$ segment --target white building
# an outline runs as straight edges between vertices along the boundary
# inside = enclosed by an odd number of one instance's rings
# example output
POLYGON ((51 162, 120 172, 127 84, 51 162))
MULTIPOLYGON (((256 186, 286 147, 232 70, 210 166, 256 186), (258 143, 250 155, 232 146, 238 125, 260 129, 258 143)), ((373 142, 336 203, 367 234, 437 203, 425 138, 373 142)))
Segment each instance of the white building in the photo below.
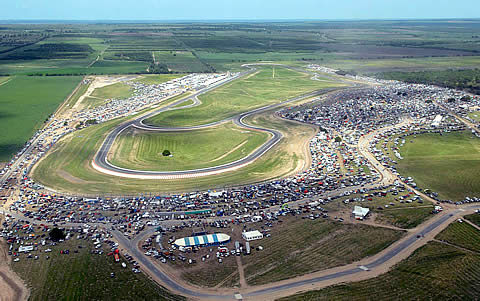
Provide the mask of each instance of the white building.
POLYGON ((352 213, 355 217, 355 219, 359 220, 363 220, 368 214, 369 212, 369 208, 365 208, 358 206, 354 206, 354 209, 352 213))
POLYGON ((245 241, 250 241, 254 240, 263 239, 263 234, 257 230, 255 230, 253 231, 243 232, 242 235, 243 239, 247 240, 245 241))
POLYGON ((442 115, 437 115, 434 119, 431 125, 433 127, 438 127, 442 121, 443 119, 442 115))
POLYGON ((33 248, 35 247, 31 246, 20 246, 18 251, 21 252, 26 252, 24 253, 28 252, 33 251, 33 248))

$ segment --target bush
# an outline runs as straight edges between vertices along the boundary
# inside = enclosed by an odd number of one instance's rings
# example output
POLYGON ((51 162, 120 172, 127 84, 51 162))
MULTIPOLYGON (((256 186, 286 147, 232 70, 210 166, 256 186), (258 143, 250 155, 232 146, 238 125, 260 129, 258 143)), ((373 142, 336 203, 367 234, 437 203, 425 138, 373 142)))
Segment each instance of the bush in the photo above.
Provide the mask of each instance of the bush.
POLYGON ((168 150, 164 150, 162 153, 163 156, 170 156, 171 154, 172 153, 168 150))

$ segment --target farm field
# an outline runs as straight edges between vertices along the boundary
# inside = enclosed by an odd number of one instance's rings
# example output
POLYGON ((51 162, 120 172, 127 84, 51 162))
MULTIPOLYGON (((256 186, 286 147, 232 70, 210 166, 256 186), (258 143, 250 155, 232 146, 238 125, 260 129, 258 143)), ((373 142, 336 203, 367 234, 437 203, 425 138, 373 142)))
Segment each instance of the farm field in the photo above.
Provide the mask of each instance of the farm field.
POLYGON ((110 162, 117 166, 130 169, 167 171, 196 169, 220 165, 240 159, 246 156, 268 140, 269 135, 263 132, 253 131, 238 127, 232 123, 228 123, 211 128, 185 132, 155 133, 130 129, 119 135, 113 147, 110 162), (172 156, 162 156, 164 150, 170 151, 172 156))
POLYGON ((378 277, 358 282, 336 285, 320 290, 302 293, 281 299, 293 301, 306 300, 389 300, 395 299, 400 300, 450 300, 455 299, 474 300, 480 297, 480 287, 477 280, 480 275, 480 255, 438 242, 430 242, 417 250, 410 256, 398 264, 390 271, 378 277))
POLYGON ((389 229, 358 224, 349 224, 320 219, 314 220, 298 218, 277 226, 271 230, 272 237, 264 239, 258 242, 252 241, 252 245, 260 244, 268 251, 252 253, 244 264, 246 281, 251 285, 258 285, 281 280, 337 266, 341 266, 377 253, 402 237, 403 232, 389 229))
MULTIPOLYGON (((149 191, 154 192, 181 192, 191 190, 223 188, 230 185, 240 185, 280 177, 295 172, 309 164, 309 155, 306 151, 308 141, 316 133, 313 127, 276 118, 270 115, 274 112, 265 112, 249 119, 247 123, 279 130, 283 133, 284 137, 278 145, 253 163, 239 170, 209 177, 204 177, 189 179, 156 181, 152 180, 139 180, 114 177, 102 174, 93 169, 90 165, 96 151, 107 133, 125 119, 116 120, 101 124, 92 126, 67 136, 61 140, 57 144, 47 156, 35 166, 32 172, 32 176, 37 182, 60 191, 71 192, 77 192, 88 195, 103 195, 107 193, 133 193, 149 191)), ((166 105, 179 98, 173 98, 162 105, 166 105)))
POLYGON ((436 239, 467 249, 476 252, 480 252, 480 230, 466 222, 460 222, 458 221, 451 224, 444 230, 436 236, 436 239))
POLYGON ((479 226, 480 226, 480 214, 470 214, 472 215, 467 215, 463 217, 476 225, 479 226))
POLYGON ((445 199, 460 200, 466 196, 480 196, 480 181, 478 180, 480 176, 480 140, 472 137, 471 133, 467 131, 460 132, 444 133, 442 137, 438 134, 425 134, 407 138, 414 143, 406 143, 399 151, 404 158, 403 160, 399 160, 397 167, 401 175, 413 177, 419 187, 426 189, 430 189, 439 193, 440 197, 445 199))
POLYGON ((236 23, 176 24, 4 24, 0 30, 0 74, 105 74, 191 72, 209 72, 239 70, 242 64, 261 61, 284 62, 294 65, 314 63, 355 72, 366 73, 397 71, 443 70, 455 68, 480 68, 478 44, 478 20, 452 23, 448 20, 433 20, 426 22, 419 20, 399 20, 395 21, 347 21, 270 22, 236 23))
POLYGON ((156 56, 155 57, 156 62, 162 63, 167 65, 169 71, 174 72, 208 72, 209 70, 207 66, 200 61, 189 51, 156 51, 152 53, 156 56))
POLYGON ((340 83, 317 81, 311 80, 309 75, 290 70, 285 68, 275 67, 258 67, 258 71, 253 74, 232 82, 199 97, 202 103, 198 106, 186 110, 165 112, 144 121, 149 124, 167 127, 200 125, 221 120, 252 109, 283 101, 295 96, 303 94, 311 91, 334 87, 341 87, 340 83))
POLYGON ((17 76, 0 86, 0 123, 3 130, 0 136, 0 162, 8 161, 33 135, 35 131, 41 127, 45 121, 56 109, 74 89, 76 85, 80 82, 81 77, 29 77, 17 76))
POLYGON ((33 256, 39 255, 38 261, 20 254, 20 262, 12 262, 12 268, 28 285, 31 291, 30 300, 103 300, 107 299, 130 300, 149 300, 153 299, 162 300, 184 300, 182 296, 172 294, 149 279, 143 274, 136 274, 131 271, 132 266, 128 264, 127 268, 122 268, 120 263, 115 263, 112 257, 105 255, 111 250, 105 249, 102 255, 92 254, 95 249, 90 241, 72 238, 65 242, 49 248, 53 251, 46 253, 35 251, 31 252, 33 256), (70 250, 70 254, 60 254, 60 250, 70 250), (114 279, 109 274, 113 272, 115 275, 114 279), (46 259, 47 254, 50 258, 46 259))

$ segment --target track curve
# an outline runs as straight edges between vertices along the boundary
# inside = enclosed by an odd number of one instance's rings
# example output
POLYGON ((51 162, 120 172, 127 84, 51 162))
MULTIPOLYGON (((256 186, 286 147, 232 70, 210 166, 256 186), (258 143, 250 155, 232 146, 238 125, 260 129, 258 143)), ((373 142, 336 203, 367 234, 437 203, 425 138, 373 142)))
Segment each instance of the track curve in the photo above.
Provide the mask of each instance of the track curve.
POLYGON ((224 80, 209 87, 202 89, 190 96, 181 99, 161 108, 140 116, 135 119, 121 124, 108 134, 94 158, 92 162, 93 168, 100 172, 107 174, 126 178, 147 179, 168 179, 189 178, 213 175, 235 170, 244 167, 259 158, 280 142, 283 137, 282 133, 276 130, 249 125, 242 121, 248 116, 264 112, 288 103, 312 97, 322 93, 323 89, 315 91, 292 98, 282 102, 265 106, 218 121, 202 125, 186 127, 179 127, 167 128, 148 125, 144 123, 145 120, 166 111, 189 108, 197 106, 201 104, 199 96, 217 88, 256 71, 255 65, 272 65, 279 66, 301 72, 311 74, 311 72, 298 68, 276 64, 247 64, 242 66, 249 69, 234 77, 224 80), (150 171, 129 169, 116 166, 109 162, 107 156, 117 137, 126 129, 132 127, 146 131, 163 132, 179 132, 196 130, 215 126, 227 122, 232 122, 236 125, 246 129, 265 132, 270 134, 271 138, 266 142, 248 155, 238 160, 217 166, 189 170, 171 171, 150 171), (193 100, 193 104, 177 107, 188 100, 193 100))

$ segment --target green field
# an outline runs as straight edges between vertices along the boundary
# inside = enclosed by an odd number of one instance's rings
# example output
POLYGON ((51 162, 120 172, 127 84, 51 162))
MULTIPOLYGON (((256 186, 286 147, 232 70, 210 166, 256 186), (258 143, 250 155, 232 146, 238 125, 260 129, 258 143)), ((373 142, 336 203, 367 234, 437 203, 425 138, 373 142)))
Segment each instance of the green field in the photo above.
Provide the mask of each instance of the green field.
POLYGON ((109 248, 105 248, 102 255, 90 254, 94 248, 91 241, 72 239, 54 246, 48 247, 52 250, 49 254, 39 251, 31 252, 33 256, 38 255, 39 260, 29 259, 24 255, 20 255, 20 262, 12 262, 12 268, 27 284, 30 289, 30 300, 142 300, 185 300, 182 296, 174 295, 149 279, 143 274, 136 274, 131 271, 132 266, 128 263, 127 268, 122 268, 120 263, 115 263, 112 256, 108 257, 109 248), (70 249, 70 255, 60 254, 60 250, 70 249), (111 272, 115 273, 115 278, 110 277, 111 272), (47 254, 51 259, 46 259, 47 254))
POLYGON ((25 142, 31 138, 34 132, 40 128, 47 119, 74 89, 76 85, 80 82, 81 77, 29 77, 17 76, 0 86, 0 124, 3 129, 2 134, 0 134, 0 162, 9 160, 14 153, 21 149, 25 142))
POLYGON ((100 88, 95 89, 91 95, 93 97, 104 99, 125 99, 131 97, 133 94, 133 87, 128 85, 124 83, 115 83, 117 84, 110 85, 100 88))
POLYGON ((460 200, 466 196, 480 196, 480 140, 477 138, 473 138, 469 131, 462 132, 444 133, 442 137, 438 134, 424 134, 414 137, 408 137, 408 141, 412 140, 413 144, 409 142, 400 148, 400 152, 404 159, 398 161, 398 171, 405 176, 412 176, 419 187, 426 189, 430 189, 439 193, 440 197, 455 200, 460 200))
POLYGON ((264 247, 264 251, 258 251, 246 258, 245 273, 247 282, 252 285, 264 284, 289 278, 333 267, 347 264, 377 253, 402 237, 403 232, 384 228, 361 225, 345 224, 320 219, 316 220, 302 219, 297 218, 272 228, 271 237, 250 244, 255 245, 260 245, 264 247))
POLYGON ((118 166, 129 169, 171 171, 176 170, 185 170, 215 166, 235 161, 242 158, 267 141, 269 134, 245 129, 235 126, 232 122, 211 128, 185 132, 155 133, 136 130, 128 130, 119 135, 113 147, 114 152, 109 161, 118 166), (172 157, 162 155, 163 150, 168 150, 172 153, 172 157))
POLYGON ((167 127, 199 125, 221 120, 252 109, 283 101, 295 96, 312 91, 332 87, 337 87, 342 86, 338 83, 332 82, 317 81, 311 80, 309 75, 283 68, 277 67, 258 67, 258 71, 252 75, 232 82, 199 97, 202 104, 196 107, 185 110, 164 112, 146 120, 146 123, 167 127))
POLYGON ((379 300, 477 300, 480 296, 480 285, 478 281, 480 274, 480 255, 451 246, 435 242, 429 242, 428 244, 415 251, 410 257, 396 265, 392 270, 378 277, 358 282, 336 285, 321 290, 302 293, 290 297, 279 299, 282 300, 379 300))

